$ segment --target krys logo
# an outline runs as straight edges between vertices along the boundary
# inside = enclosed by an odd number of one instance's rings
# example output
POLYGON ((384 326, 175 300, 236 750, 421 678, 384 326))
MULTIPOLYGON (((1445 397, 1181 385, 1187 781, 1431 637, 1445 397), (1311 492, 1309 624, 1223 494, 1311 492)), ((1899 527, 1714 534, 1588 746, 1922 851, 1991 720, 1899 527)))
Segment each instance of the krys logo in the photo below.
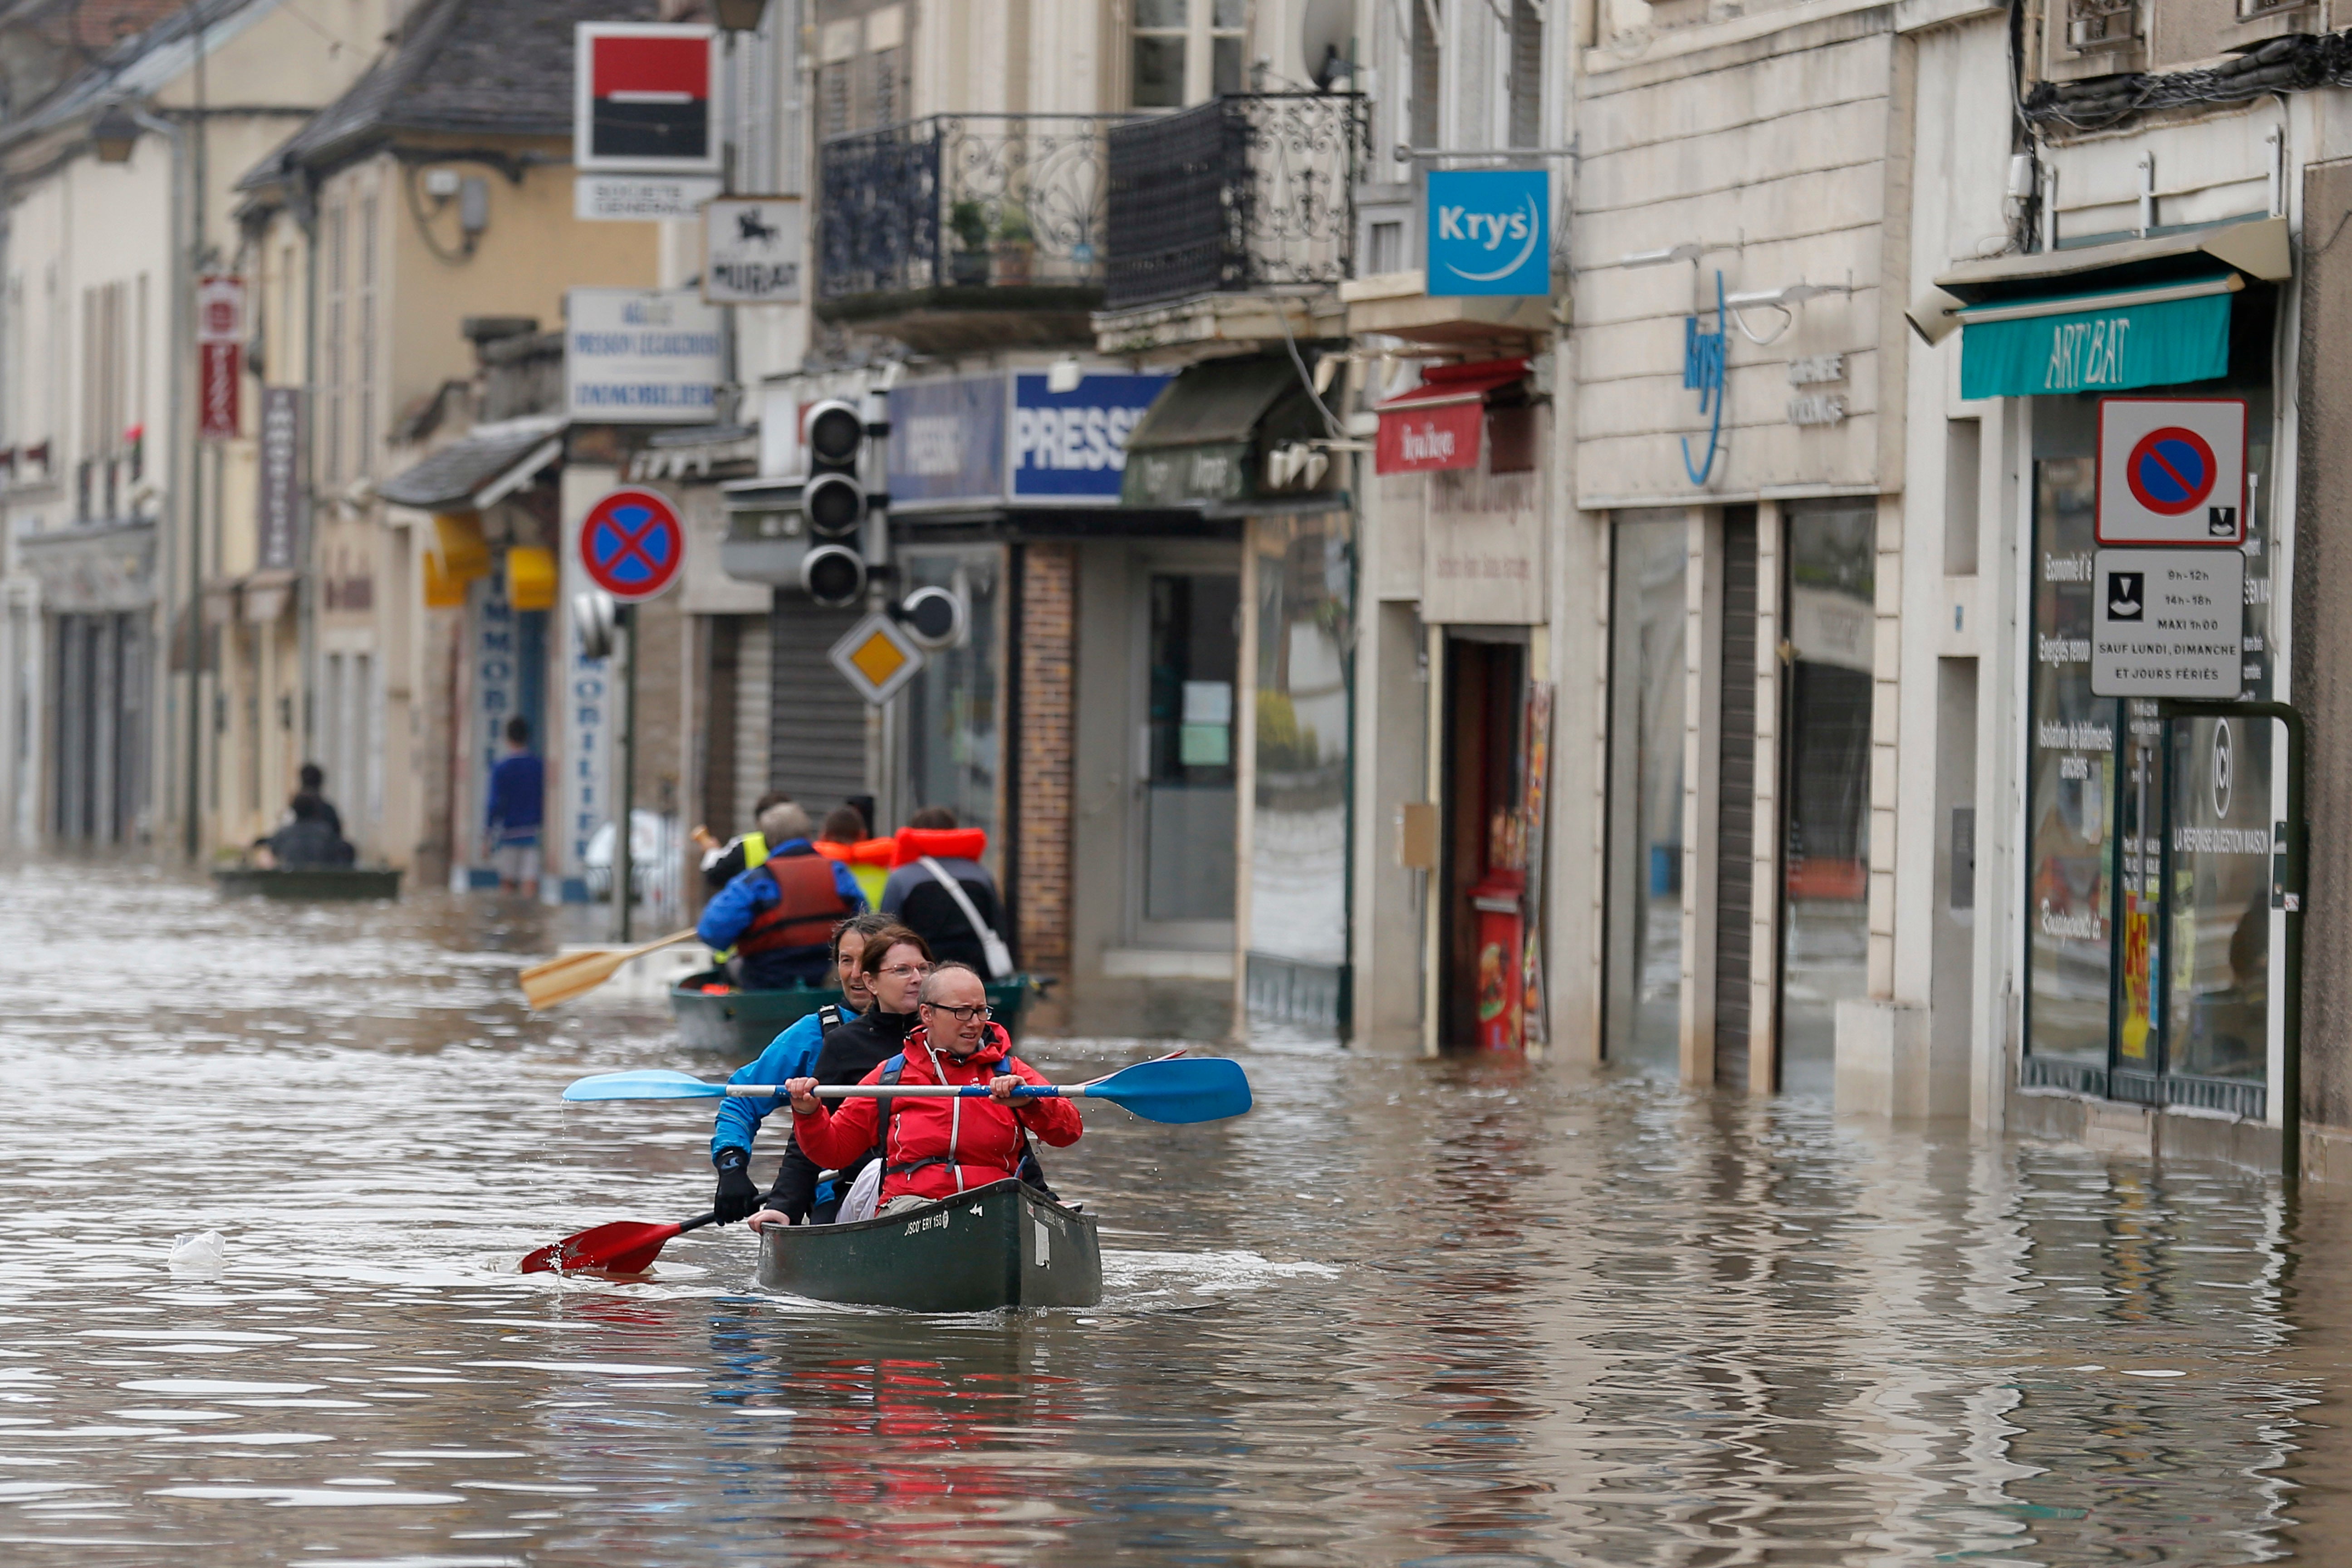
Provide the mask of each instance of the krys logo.
POLYGON ((1530 197, 1520 208, 1504 213, 1478 213, 1459 205, 1440 206, 1438 223, 1441 238, 1480 245, 1490 253, 1499 252, 1506 244, 1517 243, 1517 248, 1502 265, 1485 271, 1469 270, 1458 258, 1449 260, 1449 268, 1457 276, 1472 281, 1493 281, 1506 278, 1527 264, 1543 227, 1541 212, 1530 197))
POLYGON ((1540 171, 1434 171, 1428 176, 1428 288, 1432 295, 1476 294, 1544 295, 1549 291, 1549 178, 1540 171))

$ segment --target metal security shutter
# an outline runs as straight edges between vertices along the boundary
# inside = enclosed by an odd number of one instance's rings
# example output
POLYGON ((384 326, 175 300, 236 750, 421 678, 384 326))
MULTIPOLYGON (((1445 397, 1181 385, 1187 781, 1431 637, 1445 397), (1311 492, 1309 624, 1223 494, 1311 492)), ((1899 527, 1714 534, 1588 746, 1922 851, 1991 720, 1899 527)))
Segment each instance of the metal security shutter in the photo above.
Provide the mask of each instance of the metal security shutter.
POLYGON ((772 679, 770 695, 769 782, 803 805, 816 820, 848 796, 866 790, 866 706, 830 662, 827 652, 864 614, 863 608, 824 609, 798 595, 778 595, 769 621, 772 679))
POLYGON ((1717 1084, 1745 1089, 1749 1079, 1751 917, 1753 907, 1757 707, 1758 522, 1753 507, 1727 508, 1723 529, 1723 601, 1716 930, 1715 1075, 1717 1084))

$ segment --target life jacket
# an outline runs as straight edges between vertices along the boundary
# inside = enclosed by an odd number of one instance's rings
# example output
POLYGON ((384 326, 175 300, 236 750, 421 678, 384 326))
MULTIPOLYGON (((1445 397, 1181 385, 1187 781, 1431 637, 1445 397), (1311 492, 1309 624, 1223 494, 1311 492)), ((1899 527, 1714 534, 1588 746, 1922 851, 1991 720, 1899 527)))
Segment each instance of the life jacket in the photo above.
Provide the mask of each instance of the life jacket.
POLYGON ((768 858, 762 868, 779 889, 778 901, 759 912, 737 942, 736 952, 744 956, 781 950, 827 946, 837 922, 856 911, 836 887, 833 862, 819 855, 808 854, 768 858))
POLYGON ((895 837, 894 866, 908 866, 927 856, 943 859, 961 858, 978 861, 986 852, 987 833, 983 828, 927 829, 902 827, 895 837))
MULTIPOLYGON (((1017 1178, 1038 1190, 1049 1200, 1059 1202, 1058 1196, 1050 1187, 1025 1128, 1022 1130, 1022 1153, 1017 1165, 1017 1178)), ((881 1097, 877 1139, 873 1152, 877 1158, 887 1158, 888 1133, 898 1097, 881 1097)), ((885 1163, 883 1173, 885 1176, 909 1173, 928 1167, 950 1163, 950 1156, 943 1152, 898 1163, 885 1163)), ((884 1085, 897 1085, 900 1080, 907 1063, 903 1051, 886 1061, 877 1081, 884 1085)))
POLYGON ((744 854, 744 869, 757 868, 769 859, 768 847, 763 834, 756 830, 741 836, 740 842, 744 854))

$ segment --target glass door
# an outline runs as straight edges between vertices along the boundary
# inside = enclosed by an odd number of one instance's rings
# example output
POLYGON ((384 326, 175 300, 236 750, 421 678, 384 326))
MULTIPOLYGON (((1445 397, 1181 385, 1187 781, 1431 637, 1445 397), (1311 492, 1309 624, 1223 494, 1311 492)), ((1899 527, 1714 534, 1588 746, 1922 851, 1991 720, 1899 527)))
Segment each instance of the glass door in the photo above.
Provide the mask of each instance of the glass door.
POLYGON ((1239 577, 1236 572, 1149 568, 1142 574, 1141 719, 1137 735, 1139 811, 1135 813, 1136 931, 1138 945, 1212 949, 1232 943, 1235 889, 1236 772, 1235 687, 1239 650, 1239 577))
POLYGON ((1612 543, 1608 784, 1605 1056, 1614 1062, 1673 1075, 1677 1069, 1680 1023, 1684 768, 1685 728, 1688 522, 1677 510, 1619 515, 1612 543))

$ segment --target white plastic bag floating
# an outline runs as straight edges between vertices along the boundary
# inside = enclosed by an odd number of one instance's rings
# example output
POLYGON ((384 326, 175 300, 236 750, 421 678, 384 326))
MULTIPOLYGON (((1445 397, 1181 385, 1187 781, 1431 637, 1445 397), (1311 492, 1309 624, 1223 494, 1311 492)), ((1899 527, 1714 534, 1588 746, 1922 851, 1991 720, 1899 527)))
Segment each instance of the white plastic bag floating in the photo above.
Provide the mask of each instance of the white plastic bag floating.
POLYGON ((879 1188, 883 1172, 883 1163, 877 1159, 868 1163, 856 1179, 837 1215, 837 1223, 855 1223, 872 1218, 877 1206, 879 1188))
POLYGON ((215 1278, 224 1270, 226 1260, 225 1238, 216 1231, 208 1229, 198 1233, 184 1234, 177 1237, 168 1257, 169 1267, 175 1277, 215 1278))

